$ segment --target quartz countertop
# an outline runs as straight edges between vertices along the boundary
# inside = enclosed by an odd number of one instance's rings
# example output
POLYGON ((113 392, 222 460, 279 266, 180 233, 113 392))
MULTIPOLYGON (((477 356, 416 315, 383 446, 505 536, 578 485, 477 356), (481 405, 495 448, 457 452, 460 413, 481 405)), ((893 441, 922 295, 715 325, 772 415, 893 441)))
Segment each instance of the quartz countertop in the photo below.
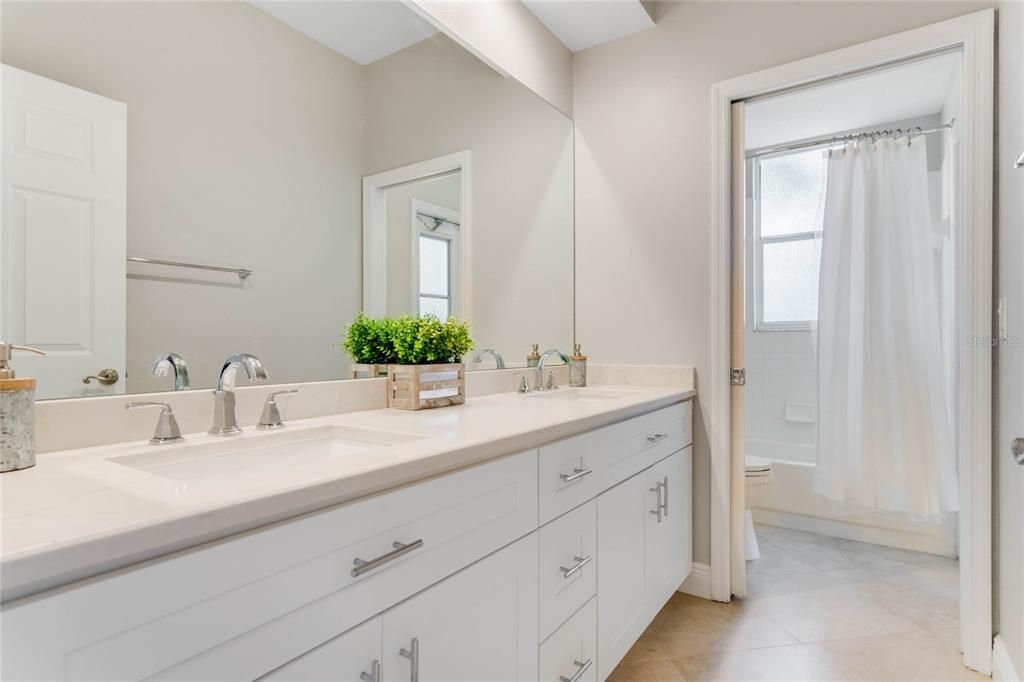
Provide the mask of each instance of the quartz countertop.
MULTIPOLYGON (((516 394, 500 394, 468 399, 464 405, 413 412, 386 408, 289 422, 286 430, 271 433, 250 430, 230 440, 238 443, 322 427, 365 429, 398 435, 395 442, 374 447, 358 455, 273 467, 264 471, 252 466, 242 475, 196 481, 178 480, 117 462, 132 458, 167 458, 179 445, 152 447, 144 441, 41 454, 34 468, 0 475, 0 598, 5 601, 337 504, 344 503, 443 473, 531 448, 694 397, 691 389, 599 386, 601 390, 616 391, 618 398, 602 400, 563 400, 516 394)), ((226 439, 202 434, 187 434, 186 445, 224 443, 226 439)))

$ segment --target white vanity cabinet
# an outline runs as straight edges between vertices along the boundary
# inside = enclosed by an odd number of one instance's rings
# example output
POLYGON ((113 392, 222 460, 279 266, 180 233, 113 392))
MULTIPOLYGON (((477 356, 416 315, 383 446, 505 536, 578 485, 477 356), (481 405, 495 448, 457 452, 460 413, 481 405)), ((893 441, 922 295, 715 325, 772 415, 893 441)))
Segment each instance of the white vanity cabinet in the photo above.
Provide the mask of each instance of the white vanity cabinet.
POLYGON ((2 608, 0 679, 195 680, 351 680, 355 682, 605 679, 691 568, 691 405, 680 402, 532 450, 504 457, 4 604, 2 608))
POLYGON ((261 682, 380 682, 382 678, 382 617, 378 616, 334 638, 261 678, 261 682))
POLYGON ((598 496, 598 614, 599 680, 609 675, 692 568, 691 513, 692 498, 691 447, 687 447, 617 485, 598 496))

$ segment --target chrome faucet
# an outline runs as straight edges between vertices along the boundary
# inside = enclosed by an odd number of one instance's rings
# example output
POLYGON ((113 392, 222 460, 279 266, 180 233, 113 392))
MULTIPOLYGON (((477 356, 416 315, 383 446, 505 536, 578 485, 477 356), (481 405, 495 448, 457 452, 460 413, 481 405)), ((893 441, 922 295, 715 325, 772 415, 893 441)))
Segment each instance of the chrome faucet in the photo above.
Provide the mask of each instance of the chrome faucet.
POLYGON ((478 364, 485 356, 489 355, 493 357, 496 363, 496 369, 505 369, 505 363, 502 356, 494 349, 488 348, 479 351, 473 356, 472 361, 478 364))
MULTIPOLYGON (((570 362, 569 357, 558 349, 552 348, 542 353, 538 361, 537 368, 537 377, 534 390, 543 390, 543 372, 547 361, 550 356, 555 355, 559 357, 565 365, 569 366, 570 362)), ((554 381, 553 377, 549 377, 548 386, 548 390, 558 388, 554 381)))
POLYGON ((230 356, 225 362, 220 373, 217 388, 214 392, 215 400, 214 423, 208 433, 212 435, 225 436, 240 433, 241 429, 238 425, 236 404, 234 390, 237 371, 241 367, 251 382, 264 382, 268 380, 268 375, 261 361, 254 355, 243 353, 230 356))
POLYGON ((174 379, 174 391, 190 390, 190 381, 186 362, 181 356, 172 352, 159 354, 154 362, 152 370, 152 375, 161 377, 168 376, 169 372, 173 373, 174 379))

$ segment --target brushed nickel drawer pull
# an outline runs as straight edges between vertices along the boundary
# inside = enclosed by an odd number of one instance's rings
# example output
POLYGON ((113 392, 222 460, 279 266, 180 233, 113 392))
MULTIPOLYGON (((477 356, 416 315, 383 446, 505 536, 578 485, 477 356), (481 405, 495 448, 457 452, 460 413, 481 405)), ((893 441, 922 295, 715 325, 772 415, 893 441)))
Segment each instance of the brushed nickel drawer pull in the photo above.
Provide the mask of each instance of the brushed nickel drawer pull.
POLYGON ((575 467, 572 474, 560 474, 560 477, 564 483, 571 483, 580 480, 589 474, 593 473, 593 469, 586 469, 575 467))
POLYGON ((381 675, 381 663, 379 659, 374 659, 371 664, 371 672, 361 672, 360 679, 364 682, 382 682, 381 675))
POLYGON ((662 482, 658 481, 655 488, 650 488, 649 492, 655 492, 657 498, 656 505, 656 509, 649 512, 652 515, 656 515, 658 524, 662 523, 665 512, 665 506, 663 502, 662 491, 662 482))
POLYGON ((413 551, 422 547, 424 543, 421 538, 410 543, 406 544, 397 541, 393 542, 394 550, 368 561, 357 558, 353 561, 354 567, 351 571, 352 577, 358 577, 367 572, 375 569, 413 551))
POLYGON ((419 642, 417 637, 412 637, 410 645, 410 649, 400 648, 399 655, 409 660, 411 665, 410 670, 410 682, 418 682, 419 678, 419 642))
POLYGON ((648 442, 652 443, 656 443, 661 441, 668 437, 669 433, 659 433, 647 436, 648 442))
POLYGON ((587 660, 582 662, 574 659, 574 663, 579 669, 570 677, 560 676, 559 678, 560 682, 578 682, 582 677, 592 666, 593 662, 593 658, 588 658, 587 660))
POLYGON ((573 558, 576 563, 571 567, 568 568, 564 567, 559 567, 562 573, 564 578, 569 579, 587 565, 592 562, 593 558, 591 554, 584 557, 574 556, 573 558))

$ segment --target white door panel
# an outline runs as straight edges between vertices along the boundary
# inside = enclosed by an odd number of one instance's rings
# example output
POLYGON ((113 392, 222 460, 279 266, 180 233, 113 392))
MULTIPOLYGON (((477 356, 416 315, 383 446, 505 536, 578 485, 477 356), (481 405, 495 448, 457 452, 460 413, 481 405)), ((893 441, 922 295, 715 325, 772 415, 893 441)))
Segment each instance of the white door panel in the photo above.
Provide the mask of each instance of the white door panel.
POLYGON ((0 233, 0 339, 41 348, 48 356, 18 355, 15 366, 20 376, 38 378, 37 398, 47 398, 124 392, 125 354, 126 109, 124 104, 5 65, 3 69, 3 215, 0 233), (107 368, 116 369, 121 378, 115 385, 83 384, 81 379, 107 368))

